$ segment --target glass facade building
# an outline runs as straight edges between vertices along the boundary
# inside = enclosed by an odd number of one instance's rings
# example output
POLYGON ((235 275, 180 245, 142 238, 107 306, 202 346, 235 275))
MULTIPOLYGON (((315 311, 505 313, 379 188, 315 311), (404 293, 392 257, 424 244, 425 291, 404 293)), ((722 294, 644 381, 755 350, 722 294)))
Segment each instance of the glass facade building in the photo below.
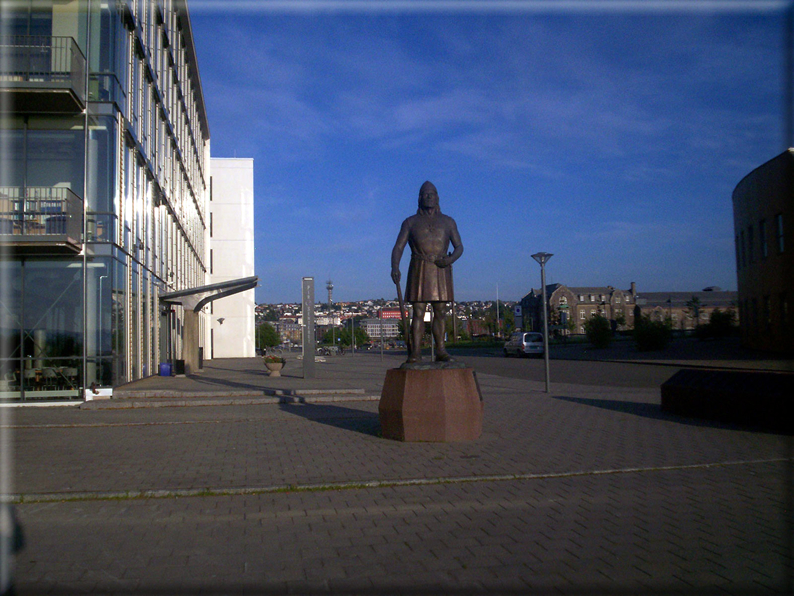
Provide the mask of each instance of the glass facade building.
MULTIPOLYGON (((181 306, 161 307, 159 295, 208 284, 209 131, 187 7, 183 0, 2 0, 2 31, 0 35, 0 276, 0 397, 24 400, 81 398, 83 388, 110 387, 157 373, 158 363, 181 359, 184 316, 181 306)), ((200 337, 206 336, 204 317, 200 316, 200 337)))

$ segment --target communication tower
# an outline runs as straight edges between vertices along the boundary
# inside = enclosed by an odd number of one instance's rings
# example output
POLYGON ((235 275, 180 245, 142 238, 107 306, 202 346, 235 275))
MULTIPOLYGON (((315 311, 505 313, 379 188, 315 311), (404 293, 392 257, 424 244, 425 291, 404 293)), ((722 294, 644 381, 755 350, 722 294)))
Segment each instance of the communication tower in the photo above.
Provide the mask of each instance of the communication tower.
POLYGON ((329 278, 327 282, 326 288, 328 292, 328 307, 330 311, 332 307, 332 293, 334 286, 332 280, 329 278))

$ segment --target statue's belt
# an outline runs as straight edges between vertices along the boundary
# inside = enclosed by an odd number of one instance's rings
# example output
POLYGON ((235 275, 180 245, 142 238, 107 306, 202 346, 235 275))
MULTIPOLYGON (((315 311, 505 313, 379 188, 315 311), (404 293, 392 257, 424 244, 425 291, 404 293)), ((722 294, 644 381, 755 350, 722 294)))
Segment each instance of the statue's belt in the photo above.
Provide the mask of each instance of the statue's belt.
POLYGON ((437 259, 446 256, 444 255, 429 255, 414 253, 412 253, 410 258, 424 261, 435 264, 437 259))

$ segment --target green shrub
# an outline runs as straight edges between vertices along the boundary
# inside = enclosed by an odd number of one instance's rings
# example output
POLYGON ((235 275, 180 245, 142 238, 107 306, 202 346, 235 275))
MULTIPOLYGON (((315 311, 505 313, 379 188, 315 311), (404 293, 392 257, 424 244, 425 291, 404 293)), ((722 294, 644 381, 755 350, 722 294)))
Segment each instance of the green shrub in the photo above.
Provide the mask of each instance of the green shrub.
POLYGON ((717 308, 710 315, 709 324, 698 325, 695 330, 695 335, 698 339, 703 340, 713 338, 717 339, 727 337, 736 333, 738 329, 735 310, 731 309, 723 311, 717 308))
POLYGON ((710 320, 708 326, 710 329, 710 336, 717 338, 722 338, 727 337, 733 334, 737 328, 736 319, 736 314, 734 310, 730 309, 723 311, 716 309, 710 315, 710 320))
POLYGON ((664 349, 670 342, 672 335, 672 329, 669 322, 651 321, 647 315, 643 315, 639 321, 635 324, 634 336, 638 350, 643 351, 652 351, 664 349))
POLYGON ((606 318, 601 315, 594 315, 584 323, 585 332, 588 342, 596 348, 604 348, 608 347, 612 340, 612 332, 610 323, 606 318))

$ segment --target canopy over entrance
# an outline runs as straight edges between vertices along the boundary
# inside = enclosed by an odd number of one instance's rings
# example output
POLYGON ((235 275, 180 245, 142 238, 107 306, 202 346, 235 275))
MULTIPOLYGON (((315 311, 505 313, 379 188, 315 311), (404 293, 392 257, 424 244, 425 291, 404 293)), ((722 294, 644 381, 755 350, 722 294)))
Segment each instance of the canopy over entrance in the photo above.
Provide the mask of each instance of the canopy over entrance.
POLYGON ((180 304, 187 310, 198 312, 209 302, 254 288, 258 285, 258 276, 243 278, 182 290, 160 294, 160 301, 171 304, 180 304))
POLYGON ((205 305, 215 300, 233 295, 254 288, 258 285, 258 276, 247 277, 188 289, 169 292, 160 295, 160 302, 168 304, 179 304, 185 309, 183 352, 183 356, 185 363, 185 372, 189 374, 199 370, 199 313, 205 305))

